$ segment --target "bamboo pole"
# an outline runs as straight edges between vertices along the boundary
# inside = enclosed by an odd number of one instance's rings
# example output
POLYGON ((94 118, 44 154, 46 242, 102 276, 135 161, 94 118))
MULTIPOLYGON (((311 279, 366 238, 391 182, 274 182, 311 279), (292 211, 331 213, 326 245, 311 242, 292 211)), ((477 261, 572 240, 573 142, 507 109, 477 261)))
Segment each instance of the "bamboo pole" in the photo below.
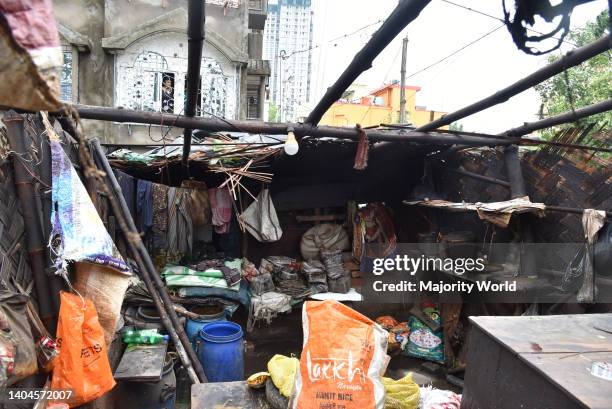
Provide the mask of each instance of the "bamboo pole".
POLYGON ((597 55, 610 49, 612 45, 610 34, 582 47, 570 51, 560 59, 538 70, 526 77, 503 89, 498 91, 492 95, 468 106, 448 114, 436 120, 417 128, 418 131, 431 131, 479 112, 504 102, 516 95, 548 79, 597 55))
POLYGON ((173 305, 158 275, 147 251, 138 233, 118 183, 106 158, 96 140, 93 145, 95 154, 99 165, 94 162, 89 151, 85 145, 85 141, 74 120, 66 115, 68 111, 58 118, 64 130, 73 136, 79 142, 79 156, 86 178, 96 178, 103 182, 99 186, 101 191, 105 193, 125 238, 130 251, 139 268, 146 286, 160 314, 164 327, 168 330, 177 350, 179 356, 192 382, 207 382, 203 369, 184 331, 172 306, 173 305), (106 180, 102 180, 102 176, 98 170, 98 165, 104 169, 103 175, 106 180), (151 280, 151 276, 155 281, 151 280))
POLYGON ((392 40, 410 23, 415 19, 425 7, 429 4, 430 0, 402 0, 378 30, 355 56, 353 60, 332 86, 328 88, 325 94, 307 118, 306 123, 317 125, 325 113, 332 105, 336 101, 341 98, 342 94, 357 78, 362 73, 370 68, 373 61, 392 40))
POLYGON ((113 209, 114 213, 124 219, 125 223, 120 223, 127 242, 139 266, 141 276, 158 310, 166 328, 172 337, 183 364, 189 372, 195 371, 195 376, 191 373, 191 378, 194 383, 198 381, 207 382, 203 369, 182 326, 179 322, 171 300, 141 239, 124 198, 121 189, 97 139, 94 139, 91 144, 97 162, 105 173, 105 177, 111 188, 110 192, 113 196, 111 203, 117 202, 113 209))
POLYGON ((498 136, 518 137, 526 135, 534 131, 543 129, 566 123, 573 122, 583 118, 598 114, 607 111, 612 110, 612 99, 607 100, 572 111, 567 112, 554 116, 546 118, 536 122, 526 123, 523 125, 506 131, 498 136))
MULTIPOLYGON (((157 112, 147 112, 105 107, 78 105, 73 105, 81 119, 92 119, 126 123, 151 124, 205 130, 209 132, 242 132, 254 134, 287 135, 288 129, 293 127, 296 133, 305 136, 316 137, 333 137, 341 139, 358 140, 359 136, 356 128, 324 126, 312 126, 308 124, 274 123, 228 120, 216 118, 195 117, 191 118, 179 115, 170 115, 157 112)), ((493 136, 489 137, 476 136, 467 134, 429 133, 411 130, 399 130, 395 131, 371 131, 367 133, 370 140, 394 142, 414 142, 443 145, 456 144, 466 144, 472 146, 494 146, 511 144, 516 142, 511 139, 493 136)))
POLYGON ((446 168, 447 171, 461 175, 488 182, 510 188, 510 183, 506 181, 491 177, 486 176, 463 170, 459 169, 450 168, 446 168))
POLYGON ((50 292, 49 279, 45 272, 45 245, 42 234, 40 221, 35 206, 35 199, 33 170, 28 169, 26 163, 31 161, 25 145, 26 138, 23 117, 14 111, 9 111, 4 116, 3 121, 6 127, 9 144, 13 152, 12 156, 16 190, 23 216, 27 250, 31 269, 34 277, 34 287, 40 311, 40 315, 49 331, 55 327, 54 322, 53 305, 50 292))

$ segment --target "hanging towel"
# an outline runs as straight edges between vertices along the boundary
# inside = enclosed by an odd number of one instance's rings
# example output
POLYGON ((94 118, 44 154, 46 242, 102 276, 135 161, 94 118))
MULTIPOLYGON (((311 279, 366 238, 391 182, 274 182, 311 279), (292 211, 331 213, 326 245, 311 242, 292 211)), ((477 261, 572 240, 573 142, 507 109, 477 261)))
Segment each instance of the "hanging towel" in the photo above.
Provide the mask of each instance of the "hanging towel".
POLYGON ((228 188, 212 188, 208 190, 211 209, 212 211, 212 223, 215 228, 215 232, 219 234, 225 234, 229 232, 230 224, 232 213, 232 200, 228 188))

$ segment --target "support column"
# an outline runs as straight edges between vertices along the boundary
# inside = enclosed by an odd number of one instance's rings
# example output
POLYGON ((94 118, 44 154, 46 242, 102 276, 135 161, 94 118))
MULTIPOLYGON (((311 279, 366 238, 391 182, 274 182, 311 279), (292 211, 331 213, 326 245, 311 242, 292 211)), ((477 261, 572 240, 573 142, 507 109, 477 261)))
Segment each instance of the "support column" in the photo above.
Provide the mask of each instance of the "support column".
MULTIPOLYGON (((523 177, 520 159, 518 153, 518 145, 508 145, 504 150, 505 168, 510 185, 511 199, 519 198, 527 196, 527 192, 523 177)), ((518 214, 519 233, 522 243, 529 245, 534 242, 533 232, 530 223, 528 214, 518 214)), ((537 270, 535 261, 532 256, 532 254, 521 249, 520 256, 520 266, 519 275, 537 275, 537 270)))

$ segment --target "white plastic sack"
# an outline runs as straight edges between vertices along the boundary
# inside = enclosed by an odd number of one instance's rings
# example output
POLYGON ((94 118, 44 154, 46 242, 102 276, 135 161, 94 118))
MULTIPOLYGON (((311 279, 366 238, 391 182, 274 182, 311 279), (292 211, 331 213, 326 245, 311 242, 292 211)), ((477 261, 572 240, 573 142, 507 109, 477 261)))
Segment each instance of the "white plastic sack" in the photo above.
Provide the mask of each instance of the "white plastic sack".
POLYGON ((260 242, 274 242, 279 240, 282 235, 282 231, 270 194, 268 189, 263 189, 258 196, 257 200, 252 203, 240 216, 240 220, 248 232, 260 242))
POLYGON ((350 245, 348 235, 341 225, 324 223, 315 226, 308 230, 302 237, 300 245, 301 253, 304 260, 320 259, 320 251, 327 251, 338 250, 343 251, 349 249, 350 245))

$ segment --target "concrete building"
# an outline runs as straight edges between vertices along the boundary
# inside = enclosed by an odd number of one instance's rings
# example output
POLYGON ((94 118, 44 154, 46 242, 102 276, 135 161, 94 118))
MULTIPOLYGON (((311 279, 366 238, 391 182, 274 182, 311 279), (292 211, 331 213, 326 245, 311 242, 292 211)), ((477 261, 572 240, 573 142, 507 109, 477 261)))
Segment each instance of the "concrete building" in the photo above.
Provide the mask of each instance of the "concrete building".
MULTIPOLYGON (((64 68, 62 78, 62 98, 79 103, 176 114, 183 113, 186 94, 185 83, 187 68, 187 4, 185 0, 54 0, 54 11, 58 22, 64 55, 64 68)), ((197 115, 221 117, 231 119, 263 119, 266 86, 270 72, 269 62, 262 59, 263 35, 267 14, 267 0, 206 0, 205 40, 201 69, 201 81, 197 115)), ((88 136, 96 136, 108 142, 140 144, 158 140, 164 135, 171 137, 180 135, 183 130, 166 127, 84 121, 88 136)))
MULTIPOLYGON (((346 92, 347 98, 342 99, 332 105, 320 121, 320 125, 347 126, 354 127, 357 123, 364 127, 369 126, 374 126, 384 123, 398 123, 400 111, 400 84, 392 83, 359 98, 351 98, 352 93, 346 92)), ((406 118, 408 122, 418 127, 443 116, 446 112, 428 110, 422 106, 416 105, 416 97, 421 88, 417 86, 405 86, 406 110, 406 118)))
POLYGON ((265 29, 264 52, 264 59, 271 61, 270 101, 278 107, 278 121, 293 121, 297 119, 298 107, 310 101, 312 88, 311 78, 312 66, 313 24, 313 13, 311 7, 311 0, 277 0, 277 4, 270 4, 267 24, 265 29))

